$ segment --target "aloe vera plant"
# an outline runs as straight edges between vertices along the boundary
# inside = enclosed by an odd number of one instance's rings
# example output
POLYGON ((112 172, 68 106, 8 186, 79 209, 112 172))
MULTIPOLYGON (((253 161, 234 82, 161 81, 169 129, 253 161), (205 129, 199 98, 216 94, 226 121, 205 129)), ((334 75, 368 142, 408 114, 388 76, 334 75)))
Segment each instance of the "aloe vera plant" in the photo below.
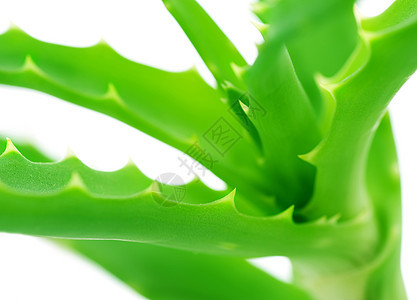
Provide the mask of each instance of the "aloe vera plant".
POLYGON ((150 179, 131 163, 116 172, 101 172, 89 168, 73 155, 55 163, 31 145, 14 145, 10 139, 1 139, 0 174, 0 231, 48 237, 96 262, 144 296, 155 299, 406 299, 400 268, 401 216, 400 184, 395 146, 387 106, 395 94, 417 68, 417 0, 397 0, 382 14, 367 19, 356 12, 354 0, 259 0, 252 9, 260 20, 259 28, 264 39, 254 64, 249 65, 226 36, 195 0, 163 0, 166 7, 181 27, 216 80, 216 88, 208 85, 194 68, 183 72, 168 72, 133 62, 121 56, 103 41, 92 47, 76 48, 52 44, 36 40, 15 26, 0 36, 0 83, 37 90, 118 119, 180 150, 194 159, 189 170, 194 171, 195 164, 211 171, 227 184, 224 191, 212 190, 197 179, 183 185, 172 186, 150 179), (292 283, 281 282, 250 264, 247 258, 284 255, 292 260, 294 276, 292 283))

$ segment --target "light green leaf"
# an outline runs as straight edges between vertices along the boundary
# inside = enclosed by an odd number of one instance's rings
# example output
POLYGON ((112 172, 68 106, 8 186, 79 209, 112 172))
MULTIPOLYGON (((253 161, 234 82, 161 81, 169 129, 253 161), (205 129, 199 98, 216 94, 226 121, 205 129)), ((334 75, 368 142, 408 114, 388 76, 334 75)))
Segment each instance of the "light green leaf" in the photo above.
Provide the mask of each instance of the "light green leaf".
MULTIPOLYGON (((285 255, 295 257, 326 257, 332 255, 345 258, 354 256, 347 261, 364 259, 364 253, 371 251, 368 244, 362 244, 362 240, 367 240, 374 234, 369 226, 370 217, 365 215, 353 221, 339 224, 334 220, 321 219, 312 223, 298 224, 292 220, 292 208, 278 215, 269 217, 256 217, 243 214, 236 209, 233 191, 222 198, 214 197, 218 192, 204 192, 200 187, 199 196, 212 195, 211 200, 191 201, 185 198, 182 202, 161 192, 161 185, 153 183, 146 187, 146 179, 130 166, 113 173, 106 173, 90 170, 84 166, 75 158, 69 158, 57 163, 33 163, 25 159, 9 141, 8 147, 0 158, 0 231, 41 236, 80 239, 121 240, 143 242, 201 252, 248 257, 276 255, 285 255)), ((193 183, 181 188, 187 191, 193 183)), ((194 197, 195 193, 190 193, 189 197, 194 197)))
POLYGON ((306 91, 321 123, 325 121, 328 110, 317 86, 315 76, 319 73, 325 76, 333 76, 346 62, 356 47, 359 40, 357 24, 353 8, 354 0, 314 0, 310 1, 296 0, 264 0, 255 5, 255 11, 264 23, 268 25, 265 35, 265 44, 271 43, 281 46, 280 43, 286 45, 295 68, 297 75, 306 91))
MULTIPOLYGON (((112 241, 54 240, 58 243, 89 258, 120 279, 141 294, 152 299, 254 299, 270 299, 271 297, 290 300, 295 299, 302 300, 311 298, 299 289, 289 284, 283 283, 260 270, 241 258, 226 257, 200 254, 147 244, 128 242, 112 241)), ((186 199, 211 198, 220 196, 220 192, 213 191, 206 188, 198 180, 188 186, 186 199)), ((27 157, 34 161, 42 161, 46 162, 51 161, 33 146, 20 144, 19 149, 24 151, 27 157)), ((4 151, 6 146, 6 139, 0 137, 0 151, 4 151)))
POLYGON ((296 283, 306 288, 317 299, 335 298, 340 299, 406 299, 400 268, 401 224, 401 199, 399 173, 394 140, 388 114, 384 115, 373 138, 366 165, 366 188, 374 207, 375 222, 377 229, 375 236, 379 241, 374 254, 367 262, 360 266, 350 269, 337 270, 338 263, 334 262, 323 268, 318 267, 321 262, 302 260, 293 260, 296 283))
POLYGON ((284 207, 287 207, 294 204, 298 207, 306 203, 311 197, 314 178, 314 168, 300 159, 298 155, 308 152, 320 141, 320 135, 314 113, 308 98, 296 76, 291 60, 285 48, 266 45, 262 50, 262 54, 244 76, 249 90, 249 100, 247 114, 255 126, 259 134, 264 154, 264 165, 271 177, 275 179, 277 189, 275 193, 278 203, 284 207))
POLYGON ((234 70, 232 65, 241 67, 246 66, 246 62, 232 43, 209 16, 195 0, 163 0, 166 7, 182 28, 209 69, 219 83, 229 82, 240 89, 244 89, 244 85, 239 77, 234 70))
MULTIPOLYGON (((22 142, 18 142, 19 151, 23 156, 28 158, 29 159, 34 162, 51 162, 51 159, 32 145, 28 143, 22 142)), ((6 138, 0 136, 0 153, 2 153, 5 151, 7 144, 7 138, 6 138)))
MULTIPOLYGON (((76 48, 51 44, 39 41, 29 36, 16 27, 12 28, 0 36, 0 83, 39 90, 71 102, 112 116, 185 152, 197 160, 231 186, 239 187, 239 193, 244 194, 247 198, 254 194, 271 193, 275 184, 260 167, 258 147, 247 131, 229 110, 229 106, 221 100, 219 92, 208 86, 194 70, 178 73, 167 72, 132 62, 120 56, 106 44, 102 42, 94 46, 86 48, 76 48), (234 133, 232 143, 226 135, 228 144, 221 150, 214 142, 224 139, 224 132, 234 133)), ((242 208, 263 214, 276 210, 276 205, 259 197, 259 202, 247 202, 240 204, 242 208)))
POLYGON ((67 240, 59 242, 71 249, 75 250, 96 262, 141 294, 151 299, 233 299, 258 299, 307 300, 312 298, 294 286, 281 282, 253 266, 245 260, 238 258, 199 254, 145 244, 115 241, 89 241, 67 240))
MULTIPOLYGON (((321 215, 331 215, 338 212, 342 213, 342 218, 349 218, 366 209, 371 209, 371 203, 365 189, 365 165, 371 141, 380 120, 384 114, 389 103, 397 91, 415 71, 417 66, 417 19, 414 13, 398 24, 398 15, 408 15, 404 12, 416 1, 402 1, 387 10, 382 18, 389 24, 397 24, 391 28, 378 31, 370 31, 365 28, 361 29, 362 44, 346 66, 335 77, 328 79, 321 79, 320 83, 323 89, 331 95, 335 102, 335 110, 331 126, 326 137, 316 149, 304 158, 317 167, 317 175, 313 199, 305 211, 305 215, 314 218, 321 215)), ((368 20, 368 25, 373 22, 368 20)))

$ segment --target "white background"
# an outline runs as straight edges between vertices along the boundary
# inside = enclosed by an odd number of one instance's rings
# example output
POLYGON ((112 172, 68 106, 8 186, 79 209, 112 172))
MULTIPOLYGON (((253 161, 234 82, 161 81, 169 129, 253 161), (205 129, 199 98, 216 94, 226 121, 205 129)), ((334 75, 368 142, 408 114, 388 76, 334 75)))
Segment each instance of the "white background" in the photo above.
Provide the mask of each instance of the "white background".
MULTIPOLYGON (((0 5, 0 33, 6 31, 11 21, 36 38, 46 41, 74 46, 91 46, 103 38, 121 54, 135 61, 173 71, 180 71, 195 65, 208 82, 213 83, 212 78, 185 36, 159 0, 120 0, 116 1, 82 0, 65 1, 43 0, 1 0, 0 5)), ((29 90, 0 86, 0 134, 9 136, 16 140, 29 140, 53 157, 58 159, 64 156, 69 146, 83 162, 93 168, 109 171, 121 168, 130 156, 143 172, 153 178, 164 172, 178 172, 183 178, 192 179, 177 165, 179 152, 115 120, 97 113, 80 108, 49 96, 29 90)), ((82 258, 61 249, 41 239, 16 235, 0 234, 0 299, 104 299, 141 299, 133 291, 82 258)), ((417 145, 415 138, 417 103, 417 76, 413 76, 401 90, 393 101, 391 108, 400 161, 403 185, 404 217, 404 230, 402 268, 410 299, 417 299, 417 267, 417 244, 413 230, 417 228, 416 211, 417 179, 417 145)), ((253 62, 257 54, 255 44, 261 42, 261 36, 250 22, 253 18, 248 9, 250 0, 204 0, 199 1, 232 40, 247 60, 253 62)), ((268 260, 256 260, 256 264, 268 269, 279 277, 288 279, 290 269, 286 260, 281 258, 273 258, 268 260)), ((382 11, 392 1, 366 0, 358 4, 361 12, 368 15, 374 15, 382 11)), ((222 183, 212 175, 203 179, 212 186, 221 188, 222 183)))

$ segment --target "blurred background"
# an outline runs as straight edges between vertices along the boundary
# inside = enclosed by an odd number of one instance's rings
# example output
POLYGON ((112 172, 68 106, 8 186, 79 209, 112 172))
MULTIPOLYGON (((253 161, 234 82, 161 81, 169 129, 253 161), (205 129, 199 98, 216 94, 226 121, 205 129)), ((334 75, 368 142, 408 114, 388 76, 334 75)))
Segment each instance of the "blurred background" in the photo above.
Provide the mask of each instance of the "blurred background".
MULTIPOLYGON (((177 24, 165 9, 160 0, 120 0, 116 1, 82 0, 63 1, 43 0, 2 0, 0 4, 0 33, 6 31, 12 22, 37 39, 60 44, 79 47, 90 46, 103 39, 122 55, 134 61, 171 71, 180 71, 195 66, 210 84, 214 84, 214 80, 177 24)), ((63 158, 69 147, 87 165, 98 170, 109 171, 120 169, 131 158, 145 174, 152 178, 167 172, 175 172, 187 181, 192 179, 186 168, 180 168, 178 159, 180 152, 116 120, 98 113, 84 109, 38 92, 0 85, 0 135, 9 137, 17 141, 29 141, 57 160, 63 158)), ((63 299, 144 299, 90 262, 43 239, 0 233, 0 299, 63 299)), ((403 210, 404 216, 402 269, 410 299, 417 299, 417 257, 417 241, 415 237, 417 219, 414 215, 417 210, 417 144, 415 140, 417 125, 417 76, 413 75, 399 92, 390 107, 398 149, 403 188, 403 210)), ((250 0, 199 0, 200 3, 234 43, 249 63, 253 62, 257 54, 256 44, 261 42, 262 38, 251 22, 255 19, 249 11, 250 0)), ((287 259, 278 257, 251 260, 255 265, 286 281, 291 279, 291 266, 287 259)), ((394 0, 363 0, 358 3, 358 10, 365 15, 377 15, 390 5, 394 0)), ((223 183, 212 174, 207 173, 202 180, 217 190, 223 188, 223 183)))

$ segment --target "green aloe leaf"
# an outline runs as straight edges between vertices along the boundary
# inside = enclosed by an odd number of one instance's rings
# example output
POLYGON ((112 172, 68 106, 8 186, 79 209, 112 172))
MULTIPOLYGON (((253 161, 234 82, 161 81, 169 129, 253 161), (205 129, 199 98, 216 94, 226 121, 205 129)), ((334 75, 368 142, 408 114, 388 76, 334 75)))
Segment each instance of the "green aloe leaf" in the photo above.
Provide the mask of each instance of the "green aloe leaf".
MULTIPOLYGON (((123 58, 103 42, 89 48, 76 48, 51 44, 39 41, 29 36, 16 27, 12 28, 0 36, 0 83, 36 89, 82 106, 107 114, 124 122, 173 146, 191 156, 231 186, 239 187, 239 192, 249 197, 257 193, 272 194, 275 184, 259 166, 260 155, 256 144, 247 131, 231 112, 229 106, 221 100, 220 92, 212 88, 204 82, 195 70, 177 73, 167 72, 136 63, 123 58)), ((248 210, 264 214, 276 210, 275 203, 258 197, 258 202, 239 201, 239 205, 248 210)))
POLYGON ((312 299, 308 295, 292 285, 281 282, 253 266, 243 259, 229 257, 198 254, 146 244, 115 241, 90 241, 66 240, 59 243, 88 257, 125 282, 142 295, 151 299, 264 299, 303 300, 312 299))
POLYGON ((323 269, 317 267, 317 262, 293 259, 295 281, 297 285, 306 287, 315 298, 320 299, 332 298, 343 299, 406 299, 400 268, 401 224, 401 192, 396 151, 389 117, 387 112, 382 119, 372 140, 366 165, 366 188, 374 207, 375 222, 377 230, 374 236, 378 241, 375 253, 366 263, 351 269, 337 270, 338 264, 333 262, 323 269))
MULTIPOLYGON (((158 252, 166 259, 179 256, 211 273, 222 265, 240 269, 244 276, 248 266, 244 258, 277 255, 288 256, 294 264, 295 284, 317 299, 402 299, 406 298, 399 267, 401 227, 400 189, 395 146, 386 106, 417 67, 417 0, 398 0, 380 16, 366 19, 353 11, 353 0, 260 0, 255 10, 262 21, 265 41, 259 48, 259 55, 253 66, 248 66, 233 45, 197 3, 191 0, 164 0, 165 5, 178 22, 218 82, 217 88, 212 88, 193 70, 176 73, 163 71, 124 59, 103 42, 91 47, 78 48, 55 45, 36 40, 14 27, 0 36, 0 83, 35 89, 114 117, 183 151, 211 170, 228 184, 226 191, 213 191, 197 180, 178 186, 164 185, 149 179, 131 163, 117 172, 98 172, 87 167, 72 155, 59 162, 30 162, 8 141, 0 160, 0 231, 72 240, 107 240, 98 242, 109 246, 108 250, 95 246, 94 241, 66 241, 126 281, 143 282, 140 273, 129 272, 128 262, 113 256, 114 251, 141 265, 159 263, 158 252), (195 252, 205 258, 193 260, 192 254, 184 251, 195 252), (135 249, 143 248, 144 257, 137 257, 135 249), (223 255, 231 257, 226 264, 223 255)), ((281 293, 289 297, 298 291, 293 286, 278 284, 281 293)), ((155 267, 154 279, 163 273, 163 268, 155 267)), ((205 276, 192 278, 200 287, 205 276)), ((34 148, 21 148, 29 157, 34 148)), ((33 160, 48 161, 45 157, 33 155, 33 160)), ((231 272, 226 272, 223 280, 232 280, 231 272)), ((251 293, 232 289, 231 293, 251 293)))
MULTIPOLYGON (((311 298, 299 289, 289 284, 283 283, 260 270, 243 259, 228 257, 199 254, 180 250, 139 243, 116 241, 57 240, 53 240, 57 243, 81 254, 92 260, 130 286, 142 295, 152 299, 243 299, 247 298, 268 299, 272 297, 291 300, 296 299, 302 300, 311 298), (164 289, 159 288, 163 285, 164 289)), ((31 161, 44 162, 52 161, 30 144, 19 144, 19 148, 31 161)), ((221 193, 202 187, 201 182, 194 182, 193 188, 187 190, 187 195, 194 194, 186 199, 195 199, 194 196, 212 198, 221 193)), ((5 151, 7 140, 0 137, 0 151, 5 151)))
MULTIPOLYGON (((333 76, 346 62, 355 49, 359 39, 358 30, 353 8, 355 0, 314 0, 310 1, 294 0, 263 0, 255 4, 255 11, 262 21, 268 25, 264 35, 266 44, 271 43, 280 46, 285 43, 292 60, 298 77, 307 93, 316 112, 321 122, 325 121, 328 108, 318 88, 315 78, 318 73, 327 76, 333 76)), ((264 55, 260 50, 260 56, 264 55)))
POLYGON ((247 105, 247 115, 258 131, 263 149, 265 166, 271 177, 276 178, 278 202, 287 207, 294 204, 298 206, 305 204, 311 196, 314 179, 314 168, 300 159, 297 155, 309 152, 320 140, 320 135, 313 109, 295 73, 292 62, 285 47, 270 47, 266 45, 262 50, 262 55, 258 57, 254 65, 245 73, 244 78, 249 90, 249 101, 247 105))
POLYGON ((385 114, 376 133, 371 146, 369 158, 367 164, 366 180, 368 189, 375 207, 378 216, 381 236, 381 253, 374 261, 369 269, 370 273, 370 287, 367 293, 367 297, 375 296, 379 299, 406 299, 406 295, 401 273, 400 265, 401 247, 401 188, 395 143, 388 114, 385 114), (387 280, 393 283, 390 285, 386 284, 387 280))
POLYGON ((390 7, 384 14, 376 19, 365 20, 363 24, 370 24, 382 18, 389 24, 396 24, 388 29, 367 28, 368 25, 361 29, 362 43, 347 65, 336 75, 329 79, 321 78, 320 83, 323 90, 331 96, 335 102, 335 109, 332 122, 326 137, 316 149, 304 158, 317 167, 317 175, 314 195, 304 214, 313 218, 323 214, 331 215, 340 211, 345 219, 351 217, 366 209, 371 209, 371 202, 366 193, 364 177, 366 161, 370 145, 377 124, 384 114, 389 103, 397 91, 415 71, 417 67, 417 19, 413 13, 402 22, 398 22, 398 15, 406 15, 409 5, 417 1, 402 1, 390 7))
POLYGON ((177 21, 182 28, 209 69, 219 83, 230 82, 237 88, 244 89, 245 87, 241 80, 234 70, 233 65, 237 67, 242 67, 246 66, 246 62, 232 43, 220 29, 217 25, 195 0, 163 0, 164 3, 168 10, 177 21))
MULTIPOLYGON (((0 175, 0 227, 1 231, 41 236, 82 239, 122 240, 143 242, 201 252, 248 257, 275 255, 326 257, 343 253, 342 258, 352 254, 357 259, 363 259, 363 252, 368 253, 370 250, 368 245, 356 253, 348 250, 351 246, 373 234, 369 230, 369 216, 365 215, 351 222, 339 224, 334 220, 321 219, 307 224, 298 224, 293 221, 291 208, 279 215, 268 217, 256 217, 240 213, 235 206, 235 192, 225 191, 222 199, 215 192, 205 192, 200 186, 199 197, 204 199, 204 195, 217 196, 207 200, 189 200, 185 191, 183 200, 161 192, 162 186, 147 179, 136 169, 130 165, 116 172, 100 172, 88 169, 72 156, 58 163, 33 163, 24 158, 9 141, 8 147, 0 158, 0 167, 2 171, 0 175), (332 236, 344 237, 333 240, 332 236)), ((180 188, 193 191, 193 183, 180 188)), ((195 193, 191 192, 188 197, 194 197, 195 193)))
MULTIPOLYGON (((19 151, 21 154, 29 159, 34 162, 51 162, 52 160, 39 150, 31 144, 22 142, 18 142, 19 151)), ((0 153, 4 152, 7 146, 7 138, 1 137, 0 138, 0 153)))

